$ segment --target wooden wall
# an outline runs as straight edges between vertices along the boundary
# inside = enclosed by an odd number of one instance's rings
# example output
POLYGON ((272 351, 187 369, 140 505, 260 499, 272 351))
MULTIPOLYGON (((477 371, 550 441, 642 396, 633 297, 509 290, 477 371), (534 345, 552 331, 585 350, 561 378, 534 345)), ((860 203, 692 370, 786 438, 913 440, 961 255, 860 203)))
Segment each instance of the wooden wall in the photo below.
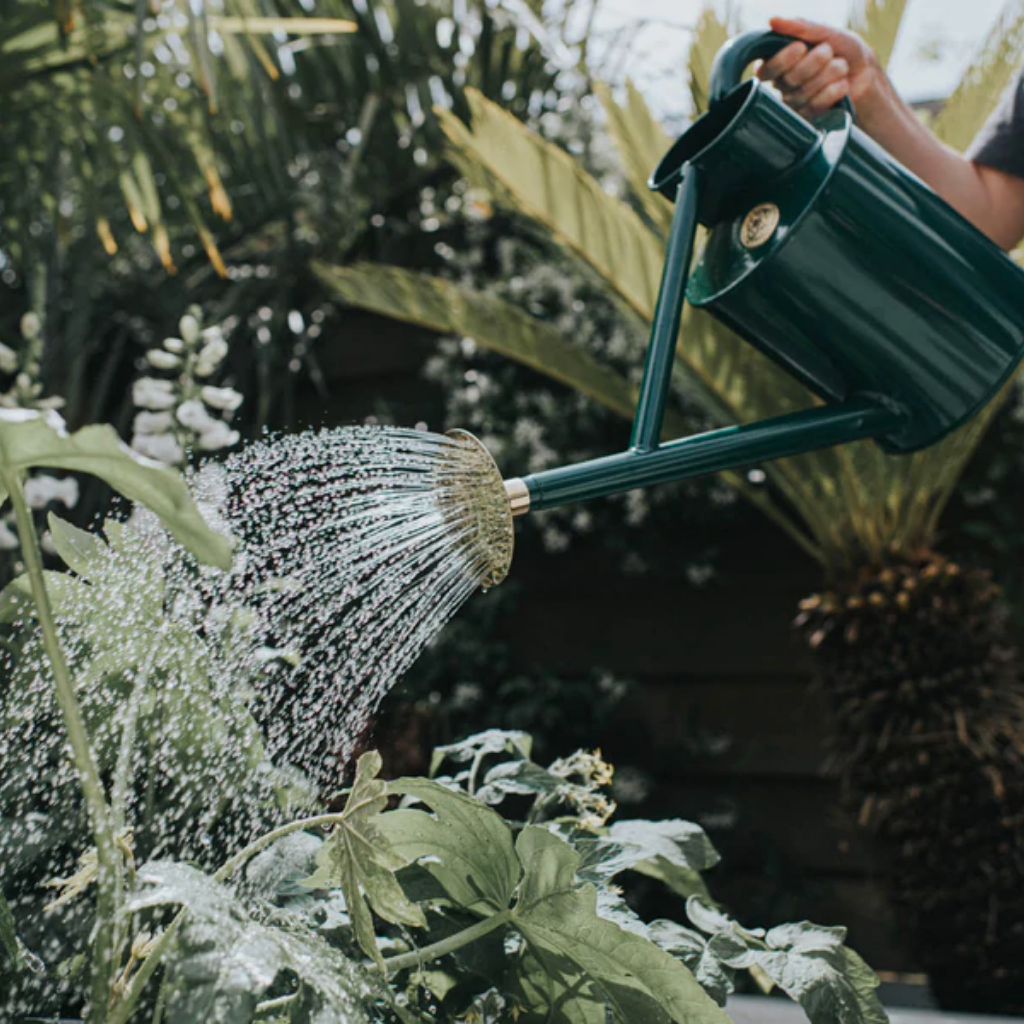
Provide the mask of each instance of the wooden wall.
MULTIPOLYGON (((623 809, 634 816, 691 818, 705 823, 724 859, 708 878, 714 892, 741 921, 752 926, 802 919, 848 926, 851 944, 879 971, 904 973, 915 969, 892 921, 865 841, 839 808, 837 785, 823 770, 827 715, 810 688, 809 664, 790 628, 799 600, 821 585, 817 568, 771 524, 751 515, 741 529, 712 538, 722 550, 716 577, 700 590, 677 579, 626 575, 611 556, 594 550, 549 557, 520 545, 514 570, 524 592, 503 628, 505 636, 527 659, 568 677, 601 667, 638 683, 637 695, 609 735, 597 738, 612 762, 641 765, 653 782, 645 802, 623 809)), ((319 353, 332 392, 326 401, 310 394, 299 412, 307 424, 358 422, 386 399, 405 424, 424 420, 439 429, 439 396, 416 376, 434 344, 430 337, 363 314, 345 313, 343 332, 319 353)))

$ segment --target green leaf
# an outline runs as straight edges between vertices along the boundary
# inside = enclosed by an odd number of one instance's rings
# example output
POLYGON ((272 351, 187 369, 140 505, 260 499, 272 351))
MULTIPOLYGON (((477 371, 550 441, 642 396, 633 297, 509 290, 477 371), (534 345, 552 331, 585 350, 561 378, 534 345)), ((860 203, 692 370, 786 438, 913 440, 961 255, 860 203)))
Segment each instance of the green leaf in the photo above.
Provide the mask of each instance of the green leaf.
POLYGON ((537 903, 527 912, 515 916, 514 921, 540 962, 546 966, 568 962, 601 991, 622 1021, 642 1021, 646 1024, 726 1024, 728 1019, 703 990, 685 966, 647 940, 600 918, 597 913, 597 889, 589 885, 575 891, 556 893, 537 903))
POLYGON ((566 965, 603 994, 621 1021, 642 1021, 646 1024, 723 1024, 728 1020, 702 989, 685 966, 642 936, 625 930, 598 915, 598 895, 595 886, 571 887, 580 859, 569 845, 544 829, 528 828, 522 833, 518 847, 525 868, 513 920, 540 964, 555 978, 566 971, 566 965))
POLYGON ((710 4, 706 4, 698 20, 693 32, 688 58, 689 82, 695 113, 702 114, 708 109, 710 72, 715 58, 732 33, 728 24, 719 18, 714 7, 710 4))
POLYGON ((406 861, 416 861, 435 878, 457 905, 474 913, 487 914, 506 910, 522 873, 513 845, 511 828, 497 813, 479 802, 430 780, 401 779, 389 784, 388 792, 413 797, 427 805, 434 813, 405 808, 390 812, 380 819, 380 829, 393 851, 406 861))
POLYGON ((692 899, 687 903, 687 913, 692 923, 711 936, 707 946, 707 954, 733 969, 759 970, 802 1007, 812 1024, 886 1024, 888 1019, 877 995, 878 978, 855 952, 845 946, 846 928, 826 927, 804 922, 783 925, 766 932, 745 929, 723 913, 692 899))
POLYGON ((861 36, 874 52, 883 69, 887 66, 891 57, 902 22, 907 0, 860 0, 859 6, 853 13, 850 19, 850 28, 861 36))
POLYGON ((316 1007, 331 1007, 331 1015, 310 1015, 309 1020, 368 1024, 363 1007, 378 993, 377 982, 316 934, 266 925, 254 919, 230 889, 189 865, 158 861, 141 866, 137 874, 137 890, 126 900, 126 914, 170 904, 186 907, 189 915, 168 961, 166 1021, 170 1024, 193 1024, 197 1021, 219 1024, 251 1021, 258 1000, 283 972, 292 972, 310 992, 316 1007))
POLYGON ((229 539, 211 529, 202 518, 185 482, 177 473, 132 452, 109 425, 92 425, 68 435, 59 415, 19 409, 0 409, 0 472, 20 475, 32 468, 49 468, 88 473, 100 478, 126 497, 151 509, 175 538, 200 561, 226 570, 230 568, 232 546, 229 539))
POLYGON ((437 746, 433 751, 429 775, 433 776, 444 761, 449 760, 459 764, 467 763, 491 755, 507 754, 524 759, 529 759, 532 747, 532 739, 529 734, 516 730, 489 729, 473 735, 455 744, 437 746))
MULTIPOLYGON (((66 573, 44 570, 45 586, 55 615, 60 619, 82 606, 84 590, 88 585, 66 573)), ((9 624, 36 616, 36 607, 32 596, 28 577, 23 575, 13 580, 0 594, 0 623, 9 624)))
POLYGON ((0 891, 0 944, 11 961, 20 966, 24 963, 24 959, 20 941, 17 936, 15 923, 11 909, 2 891, 0 891))
POLYGON ((626 418, 631 418, 636 404, 636 387, 585 352, 569 344, 556 329, 523 311, 509 302, 465 288, 450 281, 394 266, 359 264, 349 267, 332 267, 318 262, 314 268, 319 278, 335 297, 352 306, 411 323, 415 323, 441 333, 472 337, 479 345, 526 365, 592 398, 626 418))
POLYGON ((553 1024, 608 1024, 608 1009, 604 996, 591 980, 569 961, 560 961, 552 954, 542 963, 528 948, 517 960, 510 982, 510 988, 516 995, 518 1000, 530 1015, 527 1019, 553 1024))
POLYGON ((940 140, 958 150, 965 150, 996 105, 1000 97, 1016 73, 1024 44, 1024 10, 1019 3, 1008 4, 990 31, 979 52, 936 118, 931 127, 940 140))
POLYGON ((656 857, 650 860, 642 861, 632 867, 633 871, 661 882, 672 892, 685 900, 696 895, 710 904, 711 897, 706 885, 699 872, 679 866, 661 857, 656 857))
POLYGON ((103 563, 108 552, 108 548, 102 537, 96 533, 82 530, 50 513, 47 518, 54 547, 60 557, 71 570, 81 577, 89 579, 96 568, 103 563))
POLYGON ((666 952, 682 961, 694 975, 701 986, 720 1006, 725 1006, 728 997, 735 989, 732 973, 708 948, 708 941, 700 934, 673 921, 657 919, 648 926, 648 937, 666 952))
POLYGON ((608 117, 608 129, 615 144, 631 190, 640 203, 648 219, 661 236, 667 236, 672 217, 672 204, 664 197, 648 188, 647 181, 656 166, 672 142, 654 119, 642 97, 631 81, 626 81, 627 103, 625 108, 616 103, 609 88, 601 83, 595 83, 595 91, 608 117))
POLYGON ((382 763, 378 752, 367 752, 358 761, 355 781, 340 822, 316 855, 318 870, 302 883, 311 888, 339 888, 343 891, 357 940, 364 951, 383 968, 383 960, 377 945, 371 909, 388 922, 422 928, 428 925, 423 911, 415 904, 409 901, 395 875, 395 871, 407 865, 413 858, 398 853, 393 847, 383 823, 382 812, 387 808, 388 784, 378 778, 382 763))
POLYGON ((471 130, 450 111, 439 112, 439 119, 462 170, 472 172, 472 165, 481 167, 486 178, 495 178, 515 199, 517 209, 548 228, 555 240, 587 261, 630 307, 648 320, 653 315, 663 259, 663 243, 625 203, 605 191, 568 153, 537 135, 497 105, 470 88, 466 93, 472 115, 471 130))

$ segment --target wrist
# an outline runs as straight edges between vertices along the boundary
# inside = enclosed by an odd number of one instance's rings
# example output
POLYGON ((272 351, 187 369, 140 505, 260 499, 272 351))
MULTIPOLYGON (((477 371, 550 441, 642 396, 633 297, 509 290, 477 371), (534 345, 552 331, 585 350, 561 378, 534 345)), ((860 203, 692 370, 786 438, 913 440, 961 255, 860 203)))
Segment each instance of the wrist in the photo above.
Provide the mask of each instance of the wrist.
POLYGON ((873 137, 885 136, 903 120, 904 106, 886 73, 880 66, 875 65, 867 77, 864 85, 851 93, 858 124, 865 132, 873 137))

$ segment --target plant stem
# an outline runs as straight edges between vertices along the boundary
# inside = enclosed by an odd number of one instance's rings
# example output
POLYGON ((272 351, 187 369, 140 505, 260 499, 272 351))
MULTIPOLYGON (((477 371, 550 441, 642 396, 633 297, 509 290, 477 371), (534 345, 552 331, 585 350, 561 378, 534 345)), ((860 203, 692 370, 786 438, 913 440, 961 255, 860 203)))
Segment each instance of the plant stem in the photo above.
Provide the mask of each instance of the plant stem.
POLYGON ((294 993, 283 996, 274 999, 259 1003, 255 1011, 257 1017, 286 1007, 296 1000, 298 993, 294 993))
POLYGON ((61 644, 46 588, 41 555, 33 521, 24 493, 20 473, 0 470, 0 481, 9 495, 15 515, 20 545, 43 640, 43 645, 52 668, 56 696, 72 751, 72 756, 89 816, 98 862, 96 920, 93 944, 92 980, 89 1019, 99 1024, 105 1020, 110 993, 119 871, 116 849, 106 796, 61 644))
POLYGON ((331 813, 291 822, 272 831, 259 838, 228 860, 213 876, 215 881, 224 882, 231 878, 235 872, 249 860, 268 846, 291 833, 340 823, 343 819, 343 813, 331 813))
POLYGON ((506 909, 446 938, 428 946, 384 960, 384 971, 389 974, 430 962, 456 951, 512 921, 513 913, 512 909, 506 909))

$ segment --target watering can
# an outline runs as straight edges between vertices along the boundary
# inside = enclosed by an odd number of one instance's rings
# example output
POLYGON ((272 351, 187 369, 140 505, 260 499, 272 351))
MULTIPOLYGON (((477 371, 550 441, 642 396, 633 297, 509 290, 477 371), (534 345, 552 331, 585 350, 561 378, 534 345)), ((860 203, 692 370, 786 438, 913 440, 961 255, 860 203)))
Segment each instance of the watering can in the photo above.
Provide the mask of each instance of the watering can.
POLYGON ((649 186, 676 203, 629 450, 504 482, 512 515, 870 438, 888 453, 910 453, 934 444, 961 426, 998 392, 1024 353, 1024 273, 994 244, 856 127, 848 100, 812 124, 793 112, 762 82, 742 78, 752 60, 769 57, 792 40, 776 33, 752 32, 733 39, 719 52, 711 72, 709 109, 673 145, 653 172, 649 186), (661 444, 660 435, 684 300, 705 311, 784 368, 824 401, 810 409, 756 423, 737 425, 661 444), (709 230, 703 250, 694 261, 694 244, 699 224, 709 230))

